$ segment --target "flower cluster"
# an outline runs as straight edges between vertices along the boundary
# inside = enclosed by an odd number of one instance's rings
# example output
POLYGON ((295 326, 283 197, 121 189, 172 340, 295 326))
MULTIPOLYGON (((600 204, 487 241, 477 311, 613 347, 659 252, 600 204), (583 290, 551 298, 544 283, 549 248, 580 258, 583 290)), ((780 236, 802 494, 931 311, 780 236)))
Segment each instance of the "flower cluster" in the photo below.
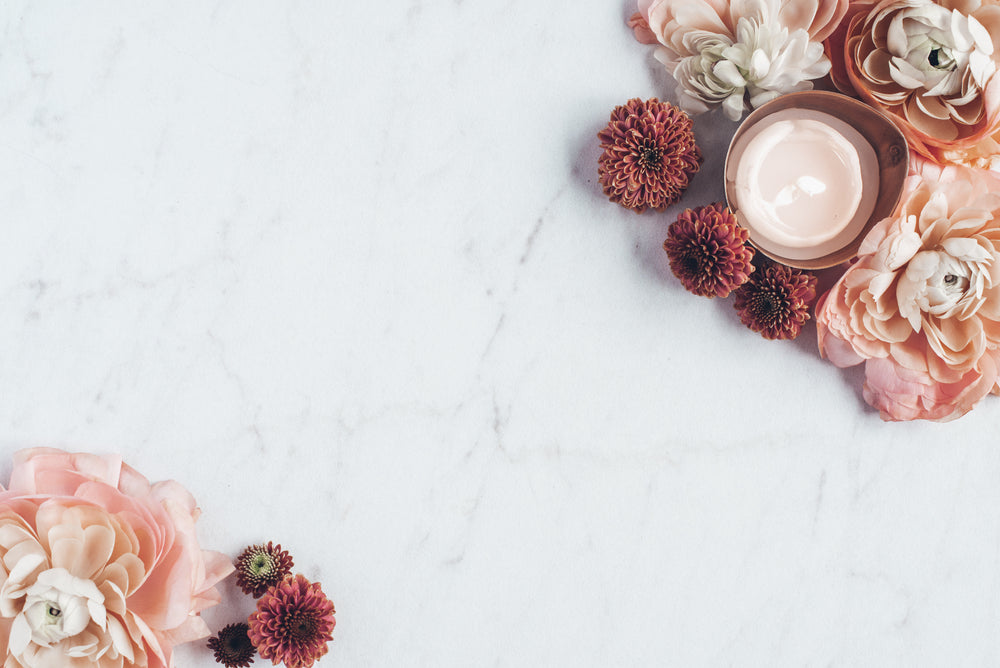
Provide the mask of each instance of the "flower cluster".
POLYGON ((943 182, 915 174, 910 192, 895 215, 880 222, 865 239, 858 262, 848 269, 824 299, 817 315, 820 351, 839 367, 866 362, 865 398, 888 420, 928 419, 949 421, 966 413, 987 393, 996 392, 1000 357, 1000 177, 991 172, 966 168, 948 173, 957 179, 943 182))
MULTIPOLYGON (((1000 5, 991 0, 638 0, 638 11, 627 22, 640 42, 658 45, 655 55, 677 82, 676 98, 685 112, 698 113, 720 107, 731 120, 783 94, 806 89, 829 72, 833 85, 892 118, 909 144, 911 173, 895 211, 869 229, 852 264, 841 268, 832 288, 819 298, 816 312, 819 352, 839 367, 865 363, 864 398, 887 420, 951 420, 968 412, 988 393, 1000 394, 1000 5)), ((720 204, 682 212, 671 226, 665 246, 672 271, 690 292, 714 298, 733 294, 742 322, 767 338, 792 338, 800 332, 816 293, 816 277, 765 259, 753 260, 744 230, 720 204)))
POLYGON ((873 228, 861 247, 858 262, 848 269, 824 299, 817 313, 820 351, 839 367, 865 362, 864 398, 887 420, 951 420, 968 412, 986 394, 1000 390, 997 384, 1000 343, 1000 177, 989 168, 1000 169, 1000 6, 990 1, 854 0, 848 17, 826 43, 833 62, 833 77, 837 87, 892 116, 905 135, 912 151, 913 174, 896 212, 873 228))
MULTIPOLYGON (((233 562, 220 553, 200 550, 194 528, 199 512, 191 495, 174 481, 151 483, 116 457, 37 448, 16 452, 9 486, 0 488, 0 648, 5 668, 173 668, 173 646, 211 635, 199 613, 221 600, 216 585, 234 570, 233 562)), ((229 668, 248 668, 256 655, 291 668, 308 668, 327 651, 335 624, 334 606, 317 583, 291 573, 292 559, 278 544, 250 545, 236 560, 237 585, 258 600, 256 609, 246 621, 228 625, 207 642, 217 661, 229 668)))
POLYGON ((256 609, 245 622, 230 624, 207 642, 217 661, 228 668, 246 668, 257 654, 276 665, 283 664, 289 668, 309 668, 317 659, 326 654, 336 622, 334 605, 324 593, 320 583, 311 582, 301 574, 292 575, 293 559, 280 545, 269 543, 247 547, 236 559, 237 584, 244 593, 258 599, 256 609))
POLYGON ((700 113, 721 106, 729 118, 737 121, 747 109, 757 107, 785 93, 811 89, 813 80, 823 77, 830 71, 831 64, 824 54, 823 39, 832 32, 848 9, 848 0, 735 0, 731 2, 707 0, 640 0, 638 12, 628 22, 641 42, 658 45, 655 55, 677 82, 677 96, 682 108, 691 113, 700 113))
POLYGON ((1000 5, 990 0, 674 0, 638 0, 638 10, 627 22, 640 42, 656 45, 655 55, 677 82, 677 98, 684 111, 697 114, 721 106, 728 117, 736 121, 747 111, 786 93, 811 89, 814 81, 830 73, 835 86, 894 117, 914 151, 933 161, 981 167, 1000 166, 1000 34, 1000 5))
POLYGON ((815 298, 816 277, 811 274, 768 260, 759 260, 760 267, 755 269, 751 262, 755 256, 753 248, 747 245, 748 231, 739 225, 733 213, 721 202, 683 211, 668 229, 668 237, 664 244, 671 270, 687 290, 697 295, 711 298, 735 295, 735 306, 744 325, 770 339, 793 339, 799 334, 815 298))
POLYGON ((120 668, 124 666, 171 668, 173 645, 208 636, 210 631, 198 614, 221 599, 214 585, 234 569, 222 554, 200 550, 193 526, 199 514, 192 496, 174 481, 151 483, 119 458, 39 448, 16 452, 9 487, 0 489, 0 646, 6 668, 120 668))

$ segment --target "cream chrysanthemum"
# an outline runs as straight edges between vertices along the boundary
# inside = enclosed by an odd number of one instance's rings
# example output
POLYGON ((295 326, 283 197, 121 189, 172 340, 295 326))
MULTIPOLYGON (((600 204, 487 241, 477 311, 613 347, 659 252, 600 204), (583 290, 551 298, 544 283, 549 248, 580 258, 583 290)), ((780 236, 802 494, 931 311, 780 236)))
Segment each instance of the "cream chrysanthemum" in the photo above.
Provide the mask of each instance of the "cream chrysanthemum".
POLYGON ((659 44, 656 55, 677 82, 679 104, 690 113, 699 113, 721 105, 729 118, 737 121, 747 109, 755 108, 783 94, 812 89, 812 81, 827 74, 830 68, 821 41, 833 28, 847 9, 847 0, 803 0, 794 3, 777 0, 739 0, 717 3, 706 0, 640 0, 640 12, 629 21, 640 41, 659 44))

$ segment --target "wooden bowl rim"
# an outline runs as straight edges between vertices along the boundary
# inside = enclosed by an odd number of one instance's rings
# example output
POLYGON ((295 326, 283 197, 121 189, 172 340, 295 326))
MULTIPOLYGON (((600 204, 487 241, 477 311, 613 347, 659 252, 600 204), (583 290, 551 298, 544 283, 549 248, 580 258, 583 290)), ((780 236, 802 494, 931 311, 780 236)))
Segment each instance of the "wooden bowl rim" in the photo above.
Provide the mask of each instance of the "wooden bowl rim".
POLYGON ((878 159, 879 189, 873 213, 855 238, 843 247, 821 257, 796 260, 786 258, 760 247, 751 236, 750 241, 757 251, 781 263, 798 268, 812 270, 829 268, 845 262, 855 257, 864 238, 876 223, 893 213, 901 197, 905 181, 909 171, 909 153, 905 137, 895 122, 881 111, 847 95, 830 91, 804 91, 784 95, 760 107, 747 116, 736 131, 728 148, 724 168, 725 194, 728 205, 742 226, 741 214, 733 190, 733 183, 728 177, 733 148, 748 129, 769 115, 786 109, 797 108, 824 112, 842 119, 858 131, 872 146, 878 159))

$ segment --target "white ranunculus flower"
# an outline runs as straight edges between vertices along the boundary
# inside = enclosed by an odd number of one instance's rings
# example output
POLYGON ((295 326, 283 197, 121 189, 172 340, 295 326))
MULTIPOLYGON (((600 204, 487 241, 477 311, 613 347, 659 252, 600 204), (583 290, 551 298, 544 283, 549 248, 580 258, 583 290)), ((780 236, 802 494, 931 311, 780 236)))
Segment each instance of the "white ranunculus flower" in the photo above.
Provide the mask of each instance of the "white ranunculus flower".
POLYGON ((846 34, 842 53, 835 47, 830 52, 843 54, 847 71, 851 73, 849 85, 867 101, 896 116, 913 150, 937 162, 956 162, 984 166, 994 164, 997 151, 996 131, 1000 125, 1000 88, 994 81, 1000 62, 1000 8, 991 0, 967 0, 962 2, 940 3, 930 0, 883 0, 874 7, 863 21, 852 22, 846 34))
MULTIPOLYGON (((918 101, 928 106, 931 98, 943 98, 947 105, 960 107, 972 101, 997 69, 993 57, 994 46, 989 31, 975 18, 928 1, 895 12, 887 26, 886 45, 889 54, 888 71, 893 80, 905 89, 920 91, 918 101)), ((947 113, 935 105, 932 109, 938 113, 947 113)))
POLYGON ((82 632, 93 622, 102 630, 106 630, 107 622, 103 595, 92 581, 73 576, 65 568, 53 568, 40 573, 34 583, 25 590, 25 600, 21 613, 14 618, 10 628, 9 649, 11 654, 18 657, 27 668, 33 668, 37 664, 32 658, 39 656, 38 652, 29 650, 29 646, 49 647, 66 640, 64 647, 70 656, 88 654, 90 649, 84 647, 76 648, 72 638, 82 632), (81 651, 74 654, 74 648, 81 651))
POLYGON ((865 400, 880 411, 884 419, 899 420, 924 419, 947 421, 967 413, 987 394, 995 390, 1000 376, 1000 175, 983 169, 954 168, 944 177, 918 165, 925 172, 907 181, 907 193, 894 214, 875 225, 863 241, 857 258, 827 294, 816 311, 820 352, 840 367, 866 362, 865 400))
MULTIPOLYGON (((912 256, 898 280, 896 291, 899 314, 909 321, 914 331, 920 332, 924 314, 940 318, 967 318, 979 310, 986 298, 986 290, 994 287, 994 253, 977 239, 961 237, 944 238, 932 248, 921 250, 912 256)), ((928 203, 927 208, 937 207, 944 209, 943 195, 937 195, 928 203)), ((981 216, 970 222, 982 224, 981 216)))
POLYGON ((233 569, 231 559, 200 549, 194 530, 198 509, 193 497, 173 480, 152 484, 115 455, 102 456, 39 448, 16 452, 9 485, 0 493, 0 624, 5 668, 172 668, 174 645, 210 635, 199 612, 219 602, 215 584, 233 569))

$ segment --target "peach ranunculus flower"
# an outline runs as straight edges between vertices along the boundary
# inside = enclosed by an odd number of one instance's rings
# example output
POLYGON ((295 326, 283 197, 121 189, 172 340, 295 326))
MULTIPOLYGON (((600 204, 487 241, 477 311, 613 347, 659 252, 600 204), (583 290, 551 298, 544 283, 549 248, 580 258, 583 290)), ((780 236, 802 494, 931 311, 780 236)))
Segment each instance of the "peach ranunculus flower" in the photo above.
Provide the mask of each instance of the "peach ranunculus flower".
POLYGON ((847 20, 827 41, 834 82, 843 90, 893 115, 914 151, 934 161, 982 167, 1000 166, 1000 77, 995 76, 1000 62, 1000 3, 991 0, 853 0, 847 20))
POLYGON ((834 29, 847 10, 849 0, 639 0, 638 11, 628 22, 640 42, 659 45, 655 55, 677 82, 677 95, 680 106, 689 113, 696 114, 721 105, 729 118, 737 121, 747 109, 757 107, 785 93, 812 89, 812 81, 827 74, 830 68, 821 43, 834 29))
POLYGON ((198 613, 220 601, 214 585, 233 569, 225 555, 200 550, 194 525, 199 513, 192 496, 173 480, 152 484, 117 457, 67 453, 56 449, 40 448, 16 452, 9 488, 0 488, 0 651, 5 658, 2 668, 167 668, 173 665, 171 646, 210 635, 198 613))
MULTIPOLYGON (((878 223, 863 241, 857 262, 851 265, 816 307, 820 353, 843 368, 866 360, 865 399, 887 420, 929 419, 943 422, 966 414, 985 394, 998 391, 997 381, 1000 368, 1000 176, 985 170, 951 167, 936 174, 954 180, 939 182, 918 174, 910 177, 907 193, 896 214, 878 223)), ((936 170, 917 170, 926 175, 936 170)))

